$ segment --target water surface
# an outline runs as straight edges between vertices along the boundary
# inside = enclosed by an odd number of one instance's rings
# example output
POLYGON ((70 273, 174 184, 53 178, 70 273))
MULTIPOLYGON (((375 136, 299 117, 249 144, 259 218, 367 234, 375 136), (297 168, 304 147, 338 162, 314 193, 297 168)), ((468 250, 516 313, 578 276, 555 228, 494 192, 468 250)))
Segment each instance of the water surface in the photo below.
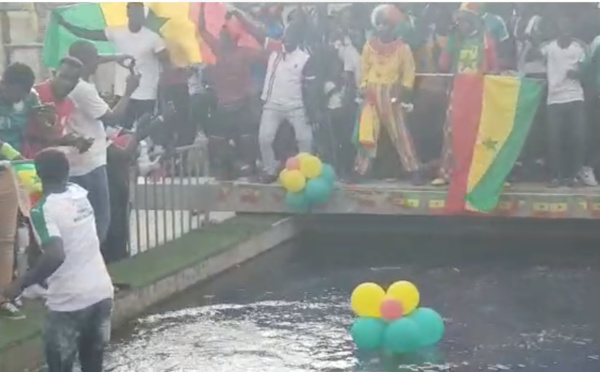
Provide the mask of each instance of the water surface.
POLYGON ((119 333, 111 348, 106 370, 116 372, 200 371, 204 372, 415 371, 559 371, 596 372, 600 370, 600 255, 589 242, 530 239, 526 240, 427 236, 365 235, 327 236, 311 235, 265 255, 204 285, 192 289, 154 310, 119 333), (353 317, 348 304, 351 290, 362 281, 376 281, 384 286, 399 279, 408 279, 416 283, 421 291, 422 305, 436 308, 446 319, 446 335, 438 346, 415 354, 397 358, 382 357, 375 353, 360 353, 355 350, 347 331, 353 317))

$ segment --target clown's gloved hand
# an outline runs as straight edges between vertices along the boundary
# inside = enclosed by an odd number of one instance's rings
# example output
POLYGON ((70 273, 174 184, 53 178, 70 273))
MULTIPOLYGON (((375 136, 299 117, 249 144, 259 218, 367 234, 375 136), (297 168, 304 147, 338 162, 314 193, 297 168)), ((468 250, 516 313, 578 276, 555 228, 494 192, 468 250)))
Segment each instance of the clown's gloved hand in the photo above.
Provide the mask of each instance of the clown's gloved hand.
POLYGON ((403 109, 407 112, 412 112, 414 108, 414 105, 412 103, 402 102, 401 101, 401 105, 403 109))

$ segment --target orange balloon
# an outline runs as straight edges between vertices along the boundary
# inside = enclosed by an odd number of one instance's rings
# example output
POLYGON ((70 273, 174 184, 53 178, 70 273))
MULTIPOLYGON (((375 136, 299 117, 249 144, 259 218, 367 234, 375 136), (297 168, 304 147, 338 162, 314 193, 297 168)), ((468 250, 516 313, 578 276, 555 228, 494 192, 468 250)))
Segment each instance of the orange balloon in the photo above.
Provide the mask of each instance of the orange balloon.
POLYGON ((298 158, 296 157, 291 157, 287 159, 285 168, 288 170, 298 170, 300 167, 300 162, 298 158))
POLYGON ((387 321, 390 321, 401 318, 403 314, 403 310, 402 303, 393 297, 387 295, 382 301, 380 305, 380 310, 382 318, 387 321))

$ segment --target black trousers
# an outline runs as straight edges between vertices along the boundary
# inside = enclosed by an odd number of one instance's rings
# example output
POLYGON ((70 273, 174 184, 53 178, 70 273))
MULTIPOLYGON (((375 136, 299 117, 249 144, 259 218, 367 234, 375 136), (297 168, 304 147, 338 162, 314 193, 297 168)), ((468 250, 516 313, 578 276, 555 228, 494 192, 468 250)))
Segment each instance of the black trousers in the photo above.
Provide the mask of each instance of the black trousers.
POLYGON ((580 169, 584 164, 586 152, 586 124, 584 106, 584 101, 576 101, 572 102, 548 105, 547 110, 547 158, 549 161, 549 168, 553 178, 560 179, 570 179, 575 177, 580 169))
POLYGON ((101 250, 105 263, 108 264, 122 260, 129 256, 128 245, 130 221, 130 202, 129 198, 130 184, 130 179, 129 170, 132 159, 131 155, 115 146, 110 146, 107 150, 107 171, 110 200, 110 208, 111 218, 105 242, 102 245, 101 250))
POLYGON ((217 106, 214 113, 210 119, 206 130, 209 141, 209 154, 211 165, 219 169, 217 171, 234 172, 236 168, 236 163, 249 166, 254 167, 258 154, 258 125, 259 121, 258 112, 258 104, 251 99, 234 105, 224 106, 217 106), (233 147, 229 142, 233 142, 233 147))
POLYGON ((356 116, 356 107, 344 107, 340 108, 327 110, 327 118, 326 122, 319 126, 315 134, 315 139, 319 153, 323 161, 332 165, 335 169, 337 174, 342 177, 347 177, 351 176, 354 162, 356 154, 356 150, 352 142, 352 137, 356 116))
POLYGON ((143 114, 148 113, 153 113, 156 105, 156 100, 141 100, 131 99, 127 108, 125 112, 125 116, 121 123, 122 127, 127 129, 131 129, 136 120, 140 118, 143 114))

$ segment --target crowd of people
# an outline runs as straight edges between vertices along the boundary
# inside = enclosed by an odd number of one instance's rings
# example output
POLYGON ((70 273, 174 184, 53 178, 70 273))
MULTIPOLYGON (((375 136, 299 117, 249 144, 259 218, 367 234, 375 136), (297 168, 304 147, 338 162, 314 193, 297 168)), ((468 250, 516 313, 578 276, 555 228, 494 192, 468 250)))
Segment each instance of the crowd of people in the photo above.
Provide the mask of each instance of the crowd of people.
POLYGON ((229 7, 224 25, 217 35, 209 31, 202 6, 197 21, 198 33, 215 55, 215 63, 181 66, 171 60, 161 36, 145 27, 146 15, 143 3, 127 3, 128 25, 93 31, 70 24, 56 13, 60 25, 82 39, 73 43, 49 80, 36 84, 33 70, 23 63, 13 63, 4 70, 0 88, 0 317, 22 319, 17 299, 29 285, 45 286, 50 330, 45 341, 50 371, 69 371, 78 349, 84 372, 100 370, 112 302, 112 285, 104 264, 127 257, 128 169, 136 154, 136 144, 149 136, 148 143, 169 148, 192 144, 199 135, 207 137, 210 165, 220 181, 247 177, 262 183, 274 183, 285 158, 298 152, 314 152, 333 165, 341 181, 354 182, 376 178, 409 178, 413 184, 447 185, 452 168, 451 127, 445 119, 453 75, 458 73, 519 75, 546 81, 546 104, 541 106, 513 175, 515 180, 539 177, 553 186, 596 185, 593 169, 597 163, 595 114, 600 90, 600 64, 597 51, 600 41, 600 14, 595 4, 475 3, 400 3, 377 6, 358 2, 334 10, 326 5, 241 4, 229 7), (33 158, 44 190, 42 198, 30 209, 24 206, 10 161, 33 158), (31 270, 14 281, 14 250, 19 212, 31 227, 31 270), (99 94, 91 79, 100 63, 118 63, 113 94, 107 98, 99 94), (120 54, 100 55, 92 41, 111 41, 120 54), (256 47, 240 46, 238 41, 244 33, 256 39, 256 47), (106 138, 129 138, 117 146, 106 138), (84 336, 90 343, 76 343, 84 336))

